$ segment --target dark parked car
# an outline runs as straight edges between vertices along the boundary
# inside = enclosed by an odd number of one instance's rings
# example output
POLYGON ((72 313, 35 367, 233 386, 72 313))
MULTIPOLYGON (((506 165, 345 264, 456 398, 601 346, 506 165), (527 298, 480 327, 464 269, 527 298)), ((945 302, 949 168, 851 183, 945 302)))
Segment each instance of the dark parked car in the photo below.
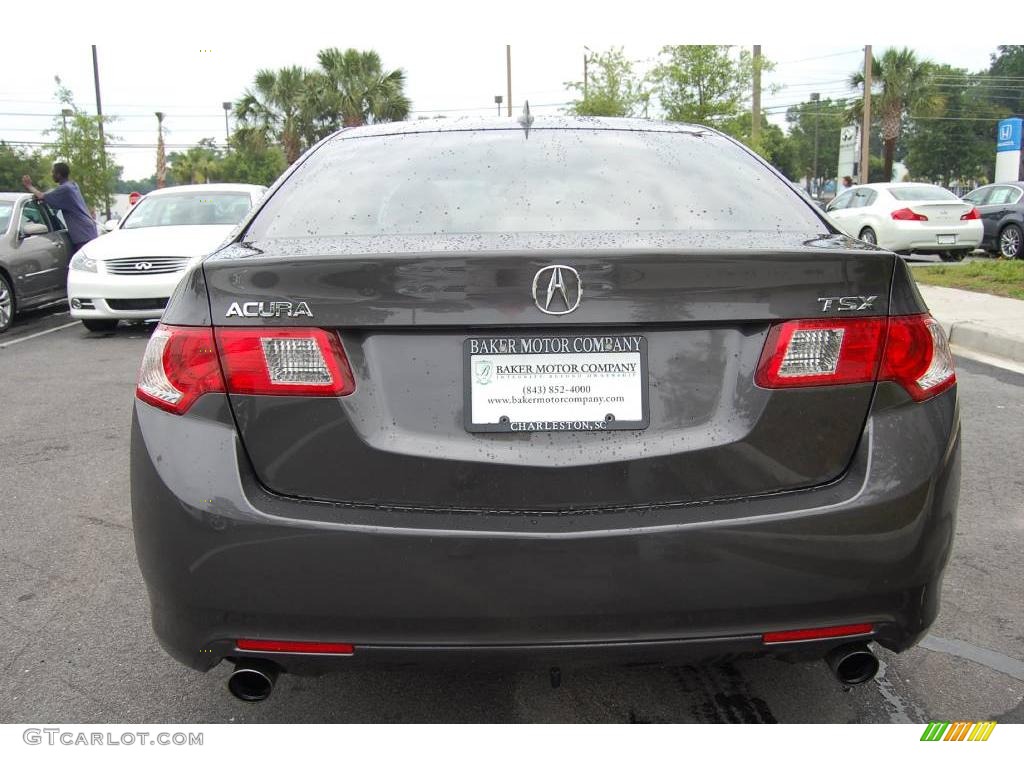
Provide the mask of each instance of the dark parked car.
POLYGON ((941 328, 929 315, 906 265, 893 254, 842 235, 772 168, 733 140, 703 127, 629 120, 538 117, 530 120, 429 120, 343 130, 306 153, 240 226, 237 235, 183 278, 145 352, 132 418, 131 485, 136 547, 150 594, 155 632, 170 655, 199 670, 232 660, 231 691, 250 701, 267 697, 278 673, 398 661, 577 663, 767 654, 829 659, 840 680, 863 683, 878 670, 869 640, 899 652, 919 641, 938 614, 943 571, 953 538, 960 474, 959 412, 952 359, 941 328))
POLYGON ((47 206, 26 193, 0 193, 0 334, 9 328, 17 312, 66 297, 66 284, 70 247, 70 242, 63 221, 47 206))
POLYGON ((984 228, 984 238, 982 244, 984 249, 1010 259, 1022 258, 1024 254, 1024 188, 1023 182, 1008 182, 984 186, 974 190, 962 199, 974 204, 980 212, 984 228))

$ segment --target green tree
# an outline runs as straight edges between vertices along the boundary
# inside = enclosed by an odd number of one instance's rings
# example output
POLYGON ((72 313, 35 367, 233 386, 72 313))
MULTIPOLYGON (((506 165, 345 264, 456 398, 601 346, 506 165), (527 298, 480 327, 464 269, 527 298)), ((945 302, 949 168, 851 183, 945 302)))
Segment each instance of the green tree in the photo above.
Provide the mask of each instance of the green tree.
MULTIPOLYGON (((937 66, 928 60, 922 60, 909 48, 889 48, 879 57, 873 58, 872 70, 873 86, 878 85, 878 92, 872 94, 872 115, 877 114, 880 121, 883 148, 884 176, 886 180, 891 179, 897 144, 906 120, 910 114, 920 117, 938 116, 944 107, 945 99, 936 89, 934 74, 937 66)), ((863 72, 857 71, 850 76, 850 84, 854 87, 862 87, 864 82, 863 72)), ((862 113, 863 106, 860 102, 859 108, 862 113)), ((854 110, 859 109, 855 103, 854 110)))
MULTIPOLYGON (((737 57, 733 54, 731 45, 682 45, 662 47, 660 59, 650 75, 667 120, 697 123, 718 128, 723 127, 736 119, 748 106, 753 88, 753 61, 750 52, 741 48, 737 57)), ((771 71, 772 63, 762 60, 761 72, 771 71)))
POLYGON ((643 79, 634 74, 632 63, 624 56, 622 48, 611 48, 606 52, 590 54, 587 81, 567 82, 565 86, 578 91, 581 97, 573 101, 567 110, 568 114, 613 117, 629 117, 646 116, 650 93, 645 87, 643 79))
POLYGON ((268 186, 287 168, 286 158, 280 146, 269 144, 260 132, 241 128, 232 134, 229 144, 229 151, 220 164, 220 180, 229 182, 258 184, 268 186))
MULTIPOLYGON (((46 134, 56 136, 54 147, 55 159, 68 163, 72 179, 76 181, 88 206, 93 209, 102 209, 108 207, 110 196, 120 175, 121 170, 104 151, 104 142, 100 141, 99 118, 87 114, 75 105, 72 92, 61 84, 58 77, 56 97, 62 110, 71 110, 71 115, 66 118, 62 115, 55 117, 51 128, 46 134)), ((108 146, 119 138, 107 132, 106 127, 117 119, 108 115, 103 117, 105 142, 108 146)), ((50 185, 50 177, 48 172, 45 177, 33 180, 50 185)))
POLYGON ((798 178, 799 174, 797 163, 787 136, 780 127, 767 121, 766 116, 762 115, 759 140, 756 147, 751 139, 752 115, 751 111, 745 111, 722 123, 719 127, 726 134, 745 144, 774 166, 790 179, 798 178))
POLYGON ((314 95, 316 90, 313 75, 300 67, 294 66, 280 69, 276 71, 265 69, 257 71, 253 87, 246 91, 235 107, 235 116, 244 128, 253 128, 260 131, 267 141, 277 141, 282 145, 288 164, 294 163, 301 154, 303 146, 310 143, 316 107, 314 95))
POLYGON ((330 131, 340 127, 335 121, 338 117, 342 126, 351 127, 365 124, 406 120, 412 104, 404 92, 405 74, 402 69, 385 70, 378 54, 374 50, 360 51, 350 48, 343 51, 337 48, 326 48, 317 53, 321 72, 312 81, 314 101, 319 108, 320 128, 330 131))
POLYGON ((810 181, 814 176, 816 166, 820 189, 820 180, 835 177, 838 166, 838 158, 841 129, 849 123, 846 115, 849 107, 841 100, 823 99, 819 101, 807 101, 789 108, 786 115, 789 132, 788 137, 795 165, 793 178, 805 177, 810 181), (817 132, 817 162, 815 162, 815 136, 817 132))
POLYGON ((999 54, 992 54, 990 70, 980 79, 986 97, 1001 107, 1009 114, 1024 115, 1024 90, 1020 85, 1024 80, 1024 45, 1000 45, 997 49, 999 54))
POLYGON ((189 149, 183 153, 174 152, 169 155, 169 166, 175 180, 179 184, 200 184, 220 180, 220 165, 222 161, 222 153, 213 138, 205 138, 200 140, 197 146, 189 149))
POLYGON ((994 171, 994 134, 996 122, 1009 113, 1006 107, 989 98, 990 91, 983 86, 984 75, 970 75, 964 70, 942 65, 935 68, 935 77, 944 96, 945 104, 942 119, 909 119, 906 133, 907 145, 906 163, 913 177, 948 185, 958 180, 969 181, 992 178, 994 171))
POLYGON ((0 142, 0 191, 23 191, 22 175, 29 174, 40 188, 50 183, 53 156, 38 150, 31 152, 0 142))

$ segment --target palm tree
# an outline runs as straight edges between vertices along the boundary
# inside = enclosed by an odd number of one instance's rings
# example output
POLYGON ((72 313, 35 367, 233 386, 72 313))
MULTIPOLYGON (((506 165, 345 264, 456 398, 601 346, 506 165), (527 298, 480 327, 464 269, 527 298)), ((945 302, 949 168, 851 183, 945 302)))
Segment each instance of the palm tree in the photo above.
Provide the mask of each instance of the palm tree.
POLYGON ((319 100, 322 107, 330 107, 340 116, 342 125, 349 127, 372 123, 402 120, 408 118, 411 102, 404 94, 405 74, 401 68, 384 72, 379 55, 374 51, 341 50, 337 48, 320 50, 318 57, 323 77, 319 82, 319 100))
MULTIPOLYGON (((915 116, 928 117, 942 111, 946 100, 935 91, 933 80, 935 66, 931 61, 918 59, 915 53, 909 48, 898 49, 890 48, 885 51, 880 58, 873 57, 872 68, 873 83, 881 83, 881 93, 872 95, 872 111, 877 113, 880 119, 883 145, 884 171, 886 180, 891 179, 896 144, 902 130, 904 120, 913 112, 915 116)), ((850 78, 851 87, 863 87, 864 73, 855 71, 850 78)), ((863 104, 859 101, 854 110, 862 113, 863 104)))
POLYGON ((308 119, 309 103, 308 95, 309 75, 301 66, 284 67, 276 71, 264 69, 257 72, 253 89, 247 90, 235 108, 235 117, 246 127, 256 127, 261 130, 269 141, 279 141, 283 147, 289 165, 297 160, 302 150, 302 141, 308 119))

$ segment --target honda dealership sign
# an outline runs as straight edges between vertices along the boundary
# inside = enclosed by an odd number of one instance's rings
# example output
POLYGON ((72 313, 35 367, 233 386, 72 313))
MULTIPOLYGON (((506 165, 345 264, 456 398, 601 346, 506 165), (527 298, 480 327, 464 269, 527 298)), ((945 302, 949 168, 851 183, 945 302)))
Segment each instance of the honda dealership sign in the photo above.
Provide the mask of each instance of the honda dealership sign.
POLYGON ((999 121, 997 131, 997 155, 994 181, 998 183, 1016 181, 1021 180, 1022 118, 1009 118, 999 121))

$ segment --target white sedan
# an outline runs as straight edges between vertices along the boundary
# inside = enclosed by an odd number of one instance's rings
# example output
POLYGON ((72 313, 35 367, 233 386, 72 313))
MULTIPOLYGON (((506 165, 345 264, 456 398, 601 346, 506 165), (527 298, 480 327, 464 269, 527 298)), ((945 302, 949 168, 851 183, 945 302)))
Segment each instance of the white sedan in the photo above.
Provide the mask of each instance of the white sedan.
POLYGON ((72 317, 80 319, 90 331, 107 331, 115 328, 119 319, 155 319, 161 316, 170 296, 189 266, 218 247, 264 193, 265 187, 246 184, 204 184, 163 188, 145 195, 120 222, 110 222, 108 233, 86 244, 72 258, 68 274, 67 292, 72 317))
POLYGON ((938 253, 944 261, 958 261, 980 245, 983 235, 983 227, 979 212, 975 207, 962 201, 952 193, 935 185, 916 183, 875 183, 853 187, 840 194, 826 207, 826 211, 837 227, 850 236, 898 253, 938 253))

